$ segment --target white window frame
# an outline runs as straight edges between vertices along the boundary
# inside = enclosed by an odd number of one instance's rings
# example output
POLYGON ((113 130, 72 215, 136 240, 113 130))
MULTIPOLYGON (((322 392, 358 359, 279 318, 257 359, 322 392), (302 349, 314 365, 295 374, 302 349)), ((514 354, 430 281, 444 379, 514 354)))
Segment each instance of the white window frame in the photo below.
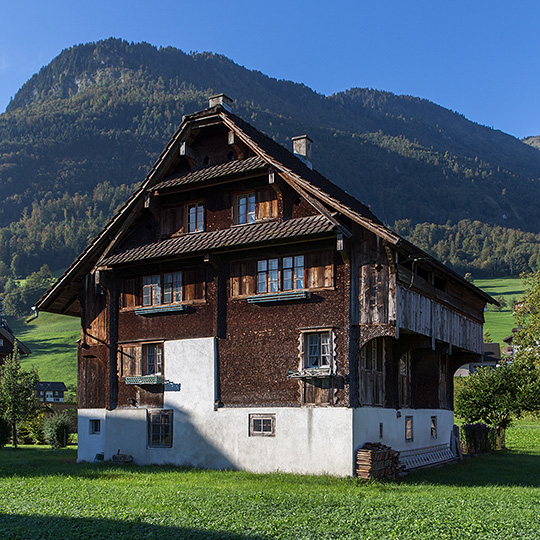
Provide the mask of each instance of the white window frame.
POLYGON ((301 329, 299 339, 300 363, 300 371, 320 370, 321 369, 333 374, 335 362, 335 338, 334 329, 330 327, 323 327, 321 328, 309 328, 301 329))
POLYGON ((248 437, 275 437, 276 416, 275 413, 257 413, 253 414, 249 414, 248 429, 248 437))
POLYGON ((142 345, 143 375, 163 375, 163 343, 159 342, 160 343, 146 343, 142 345))
POLYGON ((302 253, 301 255, 290 255, 266 259, 261 259, 257 260, 257 275, 256 294, 276 293, 285 291, 300 290, 304 290, 306 285, 305 264, 305 257, 302 253))
POLYGON ((235 223, 239 225, 253 223, 257 220, 256 211, 256 197, 255 192, 248 192, 244 193, 236 194, 235 205, 235 223))
POLYGON ((183 294, 183 278, 182 271, 170 272, 143 276, 143 307, 157 306, 165 304, 173 304, 182 302, 183 294))
POLYGON ((186 229, 188 233, 200 232, 204 231, 204 203, 201 201, 186 204, 186 229))

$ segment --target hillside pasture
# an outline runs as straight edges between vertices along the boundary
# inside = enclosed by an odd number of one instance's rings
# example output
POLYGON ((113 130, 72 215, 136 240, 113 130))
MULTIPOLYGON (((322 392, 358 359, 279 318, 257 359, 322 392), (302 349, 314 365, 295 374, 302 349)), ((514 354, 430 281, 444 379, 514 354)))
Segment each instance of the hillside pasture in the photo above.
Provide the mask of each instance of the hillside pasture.
POLYGON ((489 279, 475 280, 474 285, 480 288, 493 297, 503 296, 507 304, 500 312, 491 307, 484 313, 485 317, 484 331, 489 330, 492 341, 501 343, 504 338, 510 336, 515 325, 513 314, 512 298, 518 300, 524 295, 524 287, 521 278, 493 278, 489 279))
POLYGON ((23 318, 8 318, 8 323, 15 336, 31 349, 31 354, 21 358, 21 363, 24 368, 28 369, 33 366, 37 367, 40 379, 44 381, 58 381, 63 382, 69 387, 75 389, 77 381, 77 341, 80 337, 80 322, 78 318, 43 312, 35 319, 28 323, 23 318))

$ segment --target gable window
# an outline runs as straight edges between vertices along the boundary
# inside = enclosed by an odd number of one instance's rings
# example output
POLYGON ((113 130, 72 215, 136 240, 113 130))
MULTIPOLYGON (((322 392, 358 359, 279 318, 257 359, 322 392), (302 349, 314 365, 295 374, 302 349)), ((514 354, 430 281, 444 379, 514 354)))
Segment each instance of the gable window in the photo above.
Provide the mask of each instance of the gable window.
POLYGON ((249 437, 256 436, 271 437, 275 436, 275 426, 276 418, 275 414, 249 414, 249 437))
POLYGON ((187 205, 187 233, 199 232, 204 230, 204 208, 202 202, 198 202, 196 203, 192 203, 187 205))
POLYGON ((239 225, 252 223, 259 220, 275 218, 278 216, 278 212, 276 192, 271 187, 263 189, 237 194, 235 198, 234 213, 234 223, 239 225))
POLYGON ((148 446, 154 448, 168 448, 172 447, 172 436, 173 410, 161 410, 159 411, 149 411, 148 416, 148 446))
POLYGON ((0 346, 4 346, 4 341, 1 337, 0 340, 0 346))
POLYGON ((332 337, 330 331, 325 331, 321 332, 309 332, 304 334, 304 368, 312 368, 331 367, 332 363, 332 337))
POLYGON ((242 224, 251 223, 255 221, 256 217, 256 205, 255 192, 248 193, 237 195, 236 206, 236 224, 242 224))
POLYGON ((360 351, 360 377, 361 399, 363 405, 371 405, 382 406, 384 403, 384 377, 383 379, 385 352, 385 346, 383 338, 377 338, 364 345, 360 351))
POLYGON ((142 349, 143 355, 143 374, 148 375, 161 374, 163 371, 163 353, 162 344, 160 343, 158 344, 147 344, 143 345, 142 349))

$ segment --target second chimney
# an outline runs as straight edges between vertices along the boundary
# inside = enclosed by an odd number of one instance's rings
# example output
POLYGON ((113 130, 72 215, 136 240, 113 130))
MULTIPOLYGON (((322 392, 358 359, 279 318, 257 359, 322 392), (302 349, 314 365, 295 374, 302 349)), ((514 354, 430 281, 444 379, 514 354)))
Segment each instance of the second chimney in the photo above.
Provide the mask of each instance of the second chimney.
POLYGON ((293 146, 293 151, 294 155, 303 161, 308 168, 312 169, 311 154, 311 147, 313 141, 306 135, 300 135, 292 138, 293 146))
POLYGON ((227 110, 231 113, 231 107, 233 103, 233 100, 223 93, 222 93, 209 97, 209 107, 211 108, 217 105, 221 105, 227 110))

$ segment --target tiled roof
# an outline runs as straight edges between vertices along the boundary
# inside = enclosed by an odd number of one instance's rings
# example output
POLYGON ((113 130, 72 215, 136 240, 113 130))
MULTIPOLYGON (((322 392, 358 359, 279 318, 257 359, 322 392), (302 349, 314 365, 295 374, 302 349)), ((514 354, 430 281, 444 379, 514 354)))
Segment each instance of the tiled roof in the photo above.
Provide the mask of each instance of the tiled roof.
POLYGON ((262 169, 267 166, 266 162, 258 156, 254 156, 243 160, 234 160, 218 165, 192 171, 180 176, 169 178, 156 185, 153 189, 158 190, 189 184, 196 183, 215 178, 220 178, 262 169))
POLYGON ((194 253, 239 246, 312 235, 330 232, 334 229, 334 225, 321 215, 311 216, 283 221, 263 221, 245 225, 234 226, 230 228, 208 232, 189 233, 181 236, 129 249, 112 255, 100 262, 104 265, 116 265, 120 264, 166 257, 183 254, 194 253))

